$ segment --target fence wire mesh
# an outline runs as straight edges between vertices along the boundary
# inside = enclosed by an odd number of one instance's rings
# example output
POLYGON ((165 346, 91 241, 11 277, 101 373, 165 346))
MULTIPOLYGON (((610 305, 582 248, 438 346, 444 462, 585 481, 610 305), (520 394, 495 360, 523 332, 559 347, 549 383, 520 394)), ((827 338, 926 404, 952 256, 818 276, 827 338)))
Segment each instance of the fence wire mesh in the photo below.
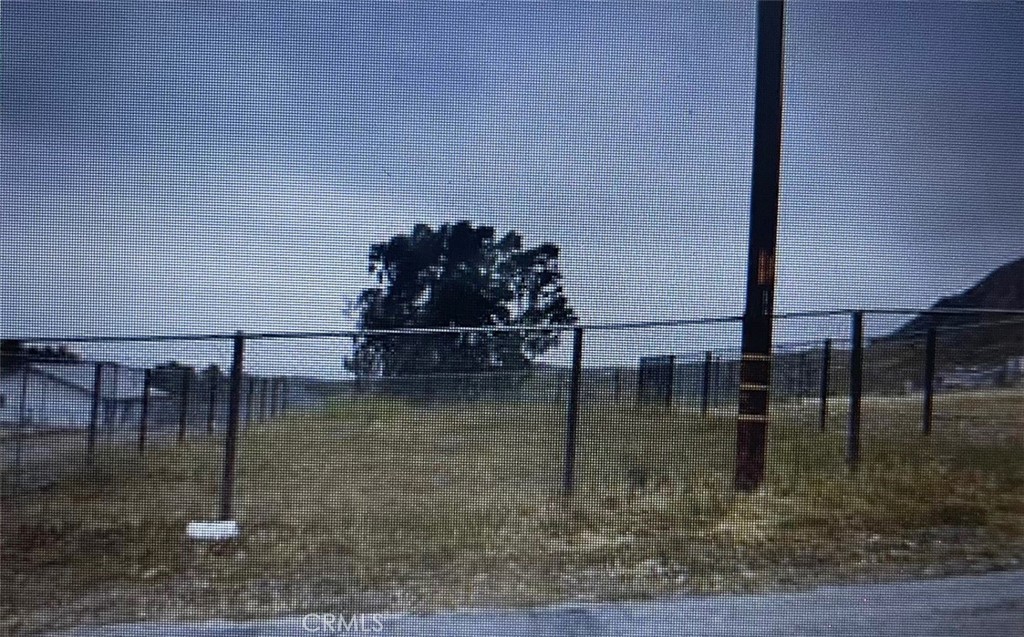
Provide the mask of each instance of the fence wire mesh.
MULTIPOLYGON (((544 356, 503 365, 494 358, 507 331, 436 331, 376 335, 371 349, 362 334, 249 336, 239 387, 238 424, 243 437, 279 426, 289 429, 285 436, 321 440, 340 449, 383 426, 411 446, 409 456, 425 461, 463 452, 466 456, 443 466, 481 465, 487 448, 528 453, 534 460, 512 466, 531 467, 536 483, 550 490, 559 486, 566 460, 566 410, 572 394, 572 339, 566 333, 544 356)), ((2 378, 4 482, 30 488, 49 483, 101 456, 135 454, 169 448, 208 447, 211 475, 217 477, 215 448, 227 432, 231 400, 232 348, 229 338, 66 343, 63 350, 78 352, 73 358, 24 357, 7 361, 2 378)), ((1024 316, 868 313, 863 344, 860 418, 869 432, 904 433, 950 431, 965 437, 1012 435, 1021 426, 1024 379, 1024 316)), ((604 475, 618 465, 620 482, 651 448, 622 452, 644 436, 652 419, 704 422, 723 431, 720 465, 732 460, 725 439, 736 413, 742 353, 730 344, 740 340, 738 319, 584 329, 578 397, 579 451, 593 454, 604 475)), ((780 317, 772 353, 771 414, 772 422, 842 433, 850 420, 850 312, 780 317)), ((675 453, 688 442, 670 436, 658 443, 675 453)), ((369 446, 364 453, 379 455, 385 447, 369 446)))

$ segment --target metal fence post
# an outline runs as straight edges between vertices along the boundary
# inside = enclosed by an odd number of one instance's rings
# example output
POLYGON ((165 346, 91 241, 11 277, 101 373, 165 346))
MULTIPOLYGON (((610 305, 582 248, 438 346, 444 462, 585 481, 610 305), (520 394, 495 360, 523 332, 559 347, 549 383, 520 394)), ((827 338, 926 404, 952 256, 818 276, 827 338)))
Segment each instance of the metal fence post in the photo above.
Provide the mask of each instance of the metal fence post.
POLYGON ((277 412, 277 377, 272 377, 268 380, 269 386, 268 411, 271 418, 275 417, 277 412))
POLYGON ((22 361, 22 378, 19 409, 19 421, 15 447, 15 467, 20 485, 22 464, 24 431, 26 424, 28 387, 28 375, 29 365, 28 361, 22 361))
POLYGON ((828 411, 828 400, 830 376, 831 352, 831 347, 832 343, 831 339, 825 339, 822 352, 819 393, 819 430, 823 432, 826 430, 828 411))
POLYGON ((184 443, 187 432, 191 377, 191 370, 187 367, 182 370, 181 387, 181 394, 179 408, 179 424, 177 441, 179 445, 184 443))
POLYGON ((274 414, 274 380, 272 377, 268 377, 263 380, 264 386, 264 391, 266 395, 266 399, 264 405, 264 417, 268 419, 272 418, 274 414))
POLYGON ((19 424, 24 425, 26 420, 27 410, 28 380, 29 363, 23 363, 21 389, 19 409, 19 424))
POLYGON ((931 431, 933 410, 934 378, 935 372, 936 344, 936 329, 932 327, 927 330, 926 341, 924 369, 923 401, 922 424, 922 434, 929 435, 931 431))
POLYGON ((709 408, 710 386, 710 377, 713 353, 706 350, 703 368, 702 388, 701 397, 701 410, 702 416, 706 416, 709 408))
POLYGON ((807 395, 809 387, 808 378, 808 350, 800 351, 800 363, 798 397, 801 399, 807 395))
POLYGON ((241 389, 244 361, 244 348, 245 338, 242 331, 237 331, 234 337, 233 358, 230 381, 229 407, 224 446, 224 457, 222 485, 220 503, 220 520, 231 520, 236 452, 236 442, 241 400, 241 389))
POLYGON ((272 416, 278 416, 280 409, 280 379, 276 376, 272 382, 272 406, 271 410, 272 416))
POLYGON ((218 389, 218 379, 219 373, 212 373, 210 376, 210 389, 206 428, 208 436, 214 434, 214 428, 216 408, 218 389))
POLYGON ((852 314, 851 327, 850 382, 848 437, 847 446, 847 462, 854 467, 860 460, 860 432, 863 360, 863 314, 860 310, 852 314))
POLYGON ((642 362, 638 363, 637 374, 635 404, 638 408, 641 405, 644 391, 644 369, 642 362))
POLYGON ((255 379, 250 375, 247 380, 247 388, 245 418, 245 424, 247 428, 252 425, 252 414, 255 389, 255 379))
POLYGON ((721 405, 721 398, 720 381, 722 357, 718 355, 714 356, 712 371, 712 406, 716 408, 721 405))
POLYGON ((91 460, 95 447, 98 423, 100 416, 100 407, 102 399, 102 379, 103 363, 96 363, 94 371, 93 393, 87 442, 87 452, 91 460))
POLYGON ((267 405, 268 417, 273 418, 276 412, 276 378, 271 377, 267 379, 268 387, 268 398, 267 405))
POLYGON ((567 409, 563 484, 563 494, 567 495, 571 493, 573 487, 575 458, 576 435, 579 410, 580 386, 582 367, 583 328, 576 327, 573 331, 573 343, 572 366, 570 381, 570 393, 567 409))
POLYGON ((266 404, 266 409, 265 413, 268 420, 273 417, 274 382, 273 377, 269 377, 264 380, 265 386, 265 390, 267 395, 266 404))
POLYGON ((144 370, 143 392, 140 414, 139 428, 138 449, 140 453, 144 453, 148 424, 152 377, 151 369, 148 368, 144 370))
POLYGON ((259 421, 262 422, 266 419, 268 379, 264 378, 260 378, 259 403, 259 421))
POLYGON ((104 406, 104 425, 109 428, 117 425, 119 402, 118 398, 119 390, 119 366, 115 363, 110 364, 109 384, 110 388, 109 393, 111 397, 104 406))
POLYGON ((666 409, 672 408, 671 407, 673 399, 674 379, 674 375, 676 359, 676 355, 668 355, 668 361, 667 388, 665 399, 665 405, 666 409))

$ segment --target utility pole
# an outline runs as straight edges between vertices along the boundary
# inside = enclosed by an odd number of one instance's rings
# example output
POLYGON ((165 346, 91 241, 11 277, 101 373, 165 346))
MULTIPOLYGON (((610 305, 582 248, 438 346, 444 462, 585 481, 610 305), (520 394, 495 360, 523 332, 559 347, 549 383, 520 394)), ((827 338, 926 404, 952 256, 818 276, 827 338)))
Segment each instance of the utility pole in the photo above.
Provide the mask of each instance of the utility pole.
POLYGON ((755 490, 763 481, 768 416, 775 271, 775 258, 780 181, 782 110, 784 8, 782 1, 761 0, 757 9, 757 46, 752 181, 745 312, 743 319, 735 475, 735 488, 745 491, 755 490))

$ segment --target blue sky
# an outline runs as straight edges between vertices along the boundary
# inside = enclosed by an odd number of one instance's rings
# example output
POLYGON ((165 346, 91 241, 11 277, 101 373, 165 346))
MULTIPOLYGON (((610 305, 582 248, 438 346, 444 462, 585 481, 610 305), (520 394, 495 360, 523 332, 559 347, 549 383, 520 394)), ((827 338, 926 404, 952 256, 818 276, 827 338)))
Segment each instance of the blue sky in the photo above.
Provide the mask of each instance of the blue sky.
MULTIPOLYGON (((0 199, 3 221, 2 336, 349 327, 345 307, 371 279, 365 272, 367 246, 413 224, 465 218, 523 232, 528 240, 560 243, 568 290, 583 320, 595 321, 741 313, 749 197, 755 24, 752 2, 705 4, 223 4, 70 5, 5 3, 0 11, 2 94, 0 199)), ((790 3, 787 8, 785 115, 777 306, 781 311, 842 306, 927 306, 1024 252, 1024 5, 1011 3, 790 3)), ((631 347, 644 349, 647 337, 634 335, 631 347)))

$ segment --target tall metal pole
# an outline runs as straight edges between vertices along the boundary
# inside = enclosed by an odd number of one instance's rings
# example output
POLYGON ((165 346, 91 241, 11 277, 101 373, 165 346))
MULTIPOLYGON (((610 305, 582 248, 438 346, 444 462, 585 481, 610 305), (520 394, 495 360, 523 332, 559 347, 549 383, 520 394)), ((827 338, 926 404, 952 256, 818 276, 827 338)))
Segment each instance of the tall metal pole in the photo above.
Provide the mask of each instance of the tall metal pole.
POLYGON ((579 409, 580 387, 582 365, 583 328, 574 328, 573 333, 573 347, 569 402, 567 407, 563 488, 563 492, 566 496, 572 492, 574 476, 576 437, 579 409))
POLYGON ((781 153, 784 9, 782 1, 759 1, 757 12, 757 48, 751 206, 748 252, 746 303, 743 321, 735 474, 735 488, 746 491, 755 489, 763 482, 768 412, 776 247, 781 153))
POLYGON ((220 505, 220 519, 225 521, 231 519, 235 471, 236 449, 236 442, 240 413, 244 359, 244 348, 245 338, 243 332, 237 331, 234 337, 233 360, 230 380, 229 409, 225 435, 223 472, 220 505))

